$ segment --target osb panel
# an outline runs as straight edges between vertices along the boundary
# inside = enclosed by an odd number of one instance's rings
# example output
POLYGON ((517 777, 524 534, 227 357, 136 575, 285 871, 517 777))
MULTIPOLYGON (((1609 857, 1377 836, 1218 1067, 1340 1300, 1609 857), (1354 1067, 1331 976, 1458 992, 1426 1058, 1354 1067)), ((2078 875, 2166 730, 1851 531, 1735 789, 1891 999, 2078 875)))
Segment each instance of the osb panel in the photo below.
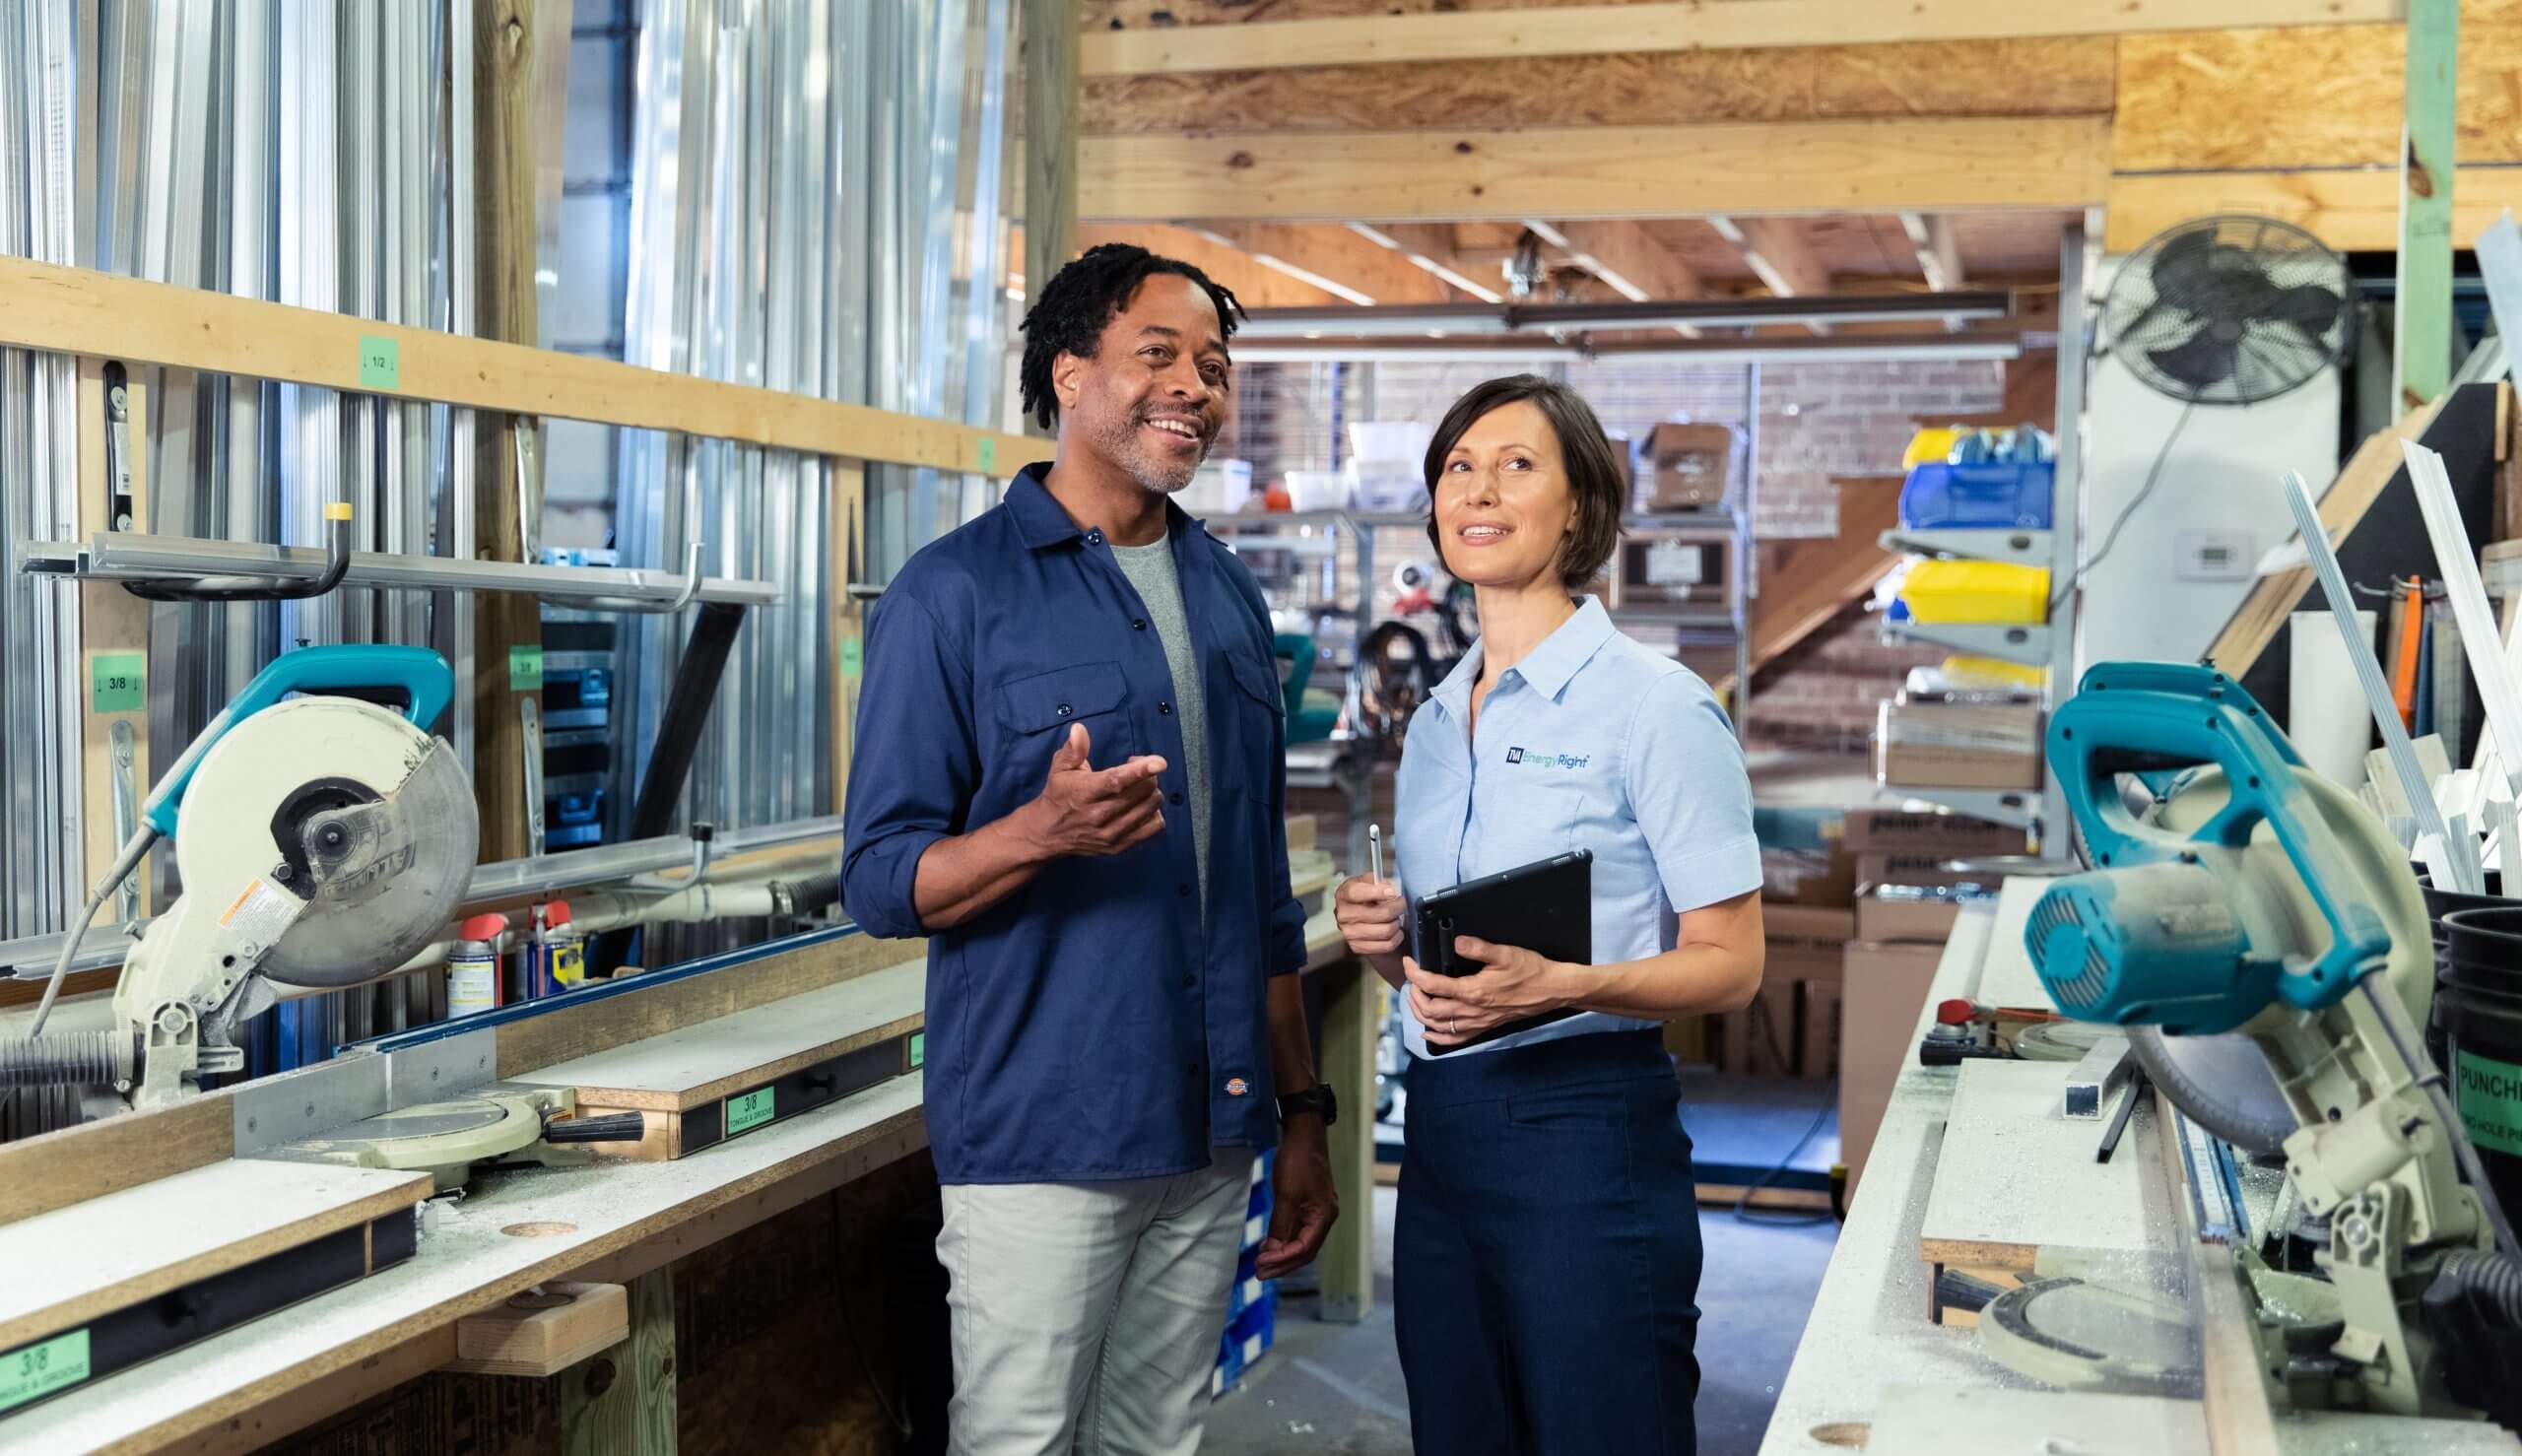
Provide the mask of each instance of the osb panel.
POLYGON ((1402 64, 1090 78, 1082 83, 1079 128, 1083 134, 1474 129, 1886 117, 2099 114, 2112 109, 2116 51, 2109 36, 1991 40, 1955 44, 1895 44, 1511 58, 1437 66, 1402 64))
MULTIPOLYGON (((2120 38, 2113 162, 2116 171, 2160 171, 2395 164, 2403 123, 2405 33, 2403 28, 2364 26, 2130 35, 2120 38)), ((2459 39, 2456 156, 2462 165, 2522 161, 2522 0, 2464 0, 2459 39)))
POLYGON ((1129 242, 1198 266, 1216 282, 1230 290, 1246 307, 1332 306, 1346 301, 1335 295, 1254 261, 1250 254, 1215 241, 1192 230, 1158 224, 1110 225, 1084 223, 1077 228, 1080 251, 1106 242, 1129 242))
POLYGON ((2064 230, 2081 219, 2079 214, 2065 211, 2024 210, 1952 213, 1944 215, 1953 230, 1965 274, 1970 278, 2027 275, 2056 278, 2064 230))
POLYGON ((1811 255, 1831 275, 1907 275, 1916 273, 1913 251, 1896 218, 1885 214, 1790 220, 1800 232, 1811 255))
POLYGON ((1641 224, 1704 281, 1721 289, 1726 285, 1756 286, 1758 281, 1747 265, 1740 250, 1704 221, 1696 219, 1652 220, 1641 224))

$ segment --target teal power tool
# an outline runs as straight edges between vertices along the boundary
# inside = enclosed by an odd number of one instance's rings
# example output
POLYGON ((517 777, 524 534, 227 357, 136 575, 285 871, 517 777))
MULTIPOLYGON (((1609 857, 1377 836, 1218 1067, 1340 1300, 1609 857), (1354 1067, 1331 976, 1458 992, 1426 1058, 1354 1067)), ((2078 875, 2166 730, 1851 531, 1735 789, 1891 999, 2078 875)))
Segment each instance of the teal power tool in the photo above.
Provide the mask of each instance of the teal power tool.
MULTIPOLYGON (((2052 716, 2047 748, 2091 870, 2056 881, 2034 907, 2024 941, 2045 989, 2069 1016, 2129 1028, 2132 1048, 2154 1083, 2197 1123, 2250 1152, 2282 1151, 2305 1211, 2330 1228, 2322 1269, 2334 1290, 2340 1328, 2318 1358, 2272 1351, 2292 1403, 2433 1415, 2489 1403, 2473 1391, 2446 1391, 2446 1352, 2419 1315, 2451 1285, 2499 1306, 2522 1306, 2511 1234, 2443 1083, 2417 1033, 2431 997, 2432 964, 2426 918, 2404 850, 2356 798, 2313 772, 2239 684, 2208 667, 2121 662, 2094 667, 2052 716)), ((2500 1317, 2522 1323, 2522 1307, 2503 1307, 2500 1317)))
POLYGON ((477 854, 478 821, 470 780, 448 744, 427 731, 452 698, 452 673, 438 654, 413 647, 355 645, 305 648, 280 656, 222 710, 168 769, 143 805, 140 827, 99 886, 67 938, 28 1037, 0 1039, 0 1085, 111 1085, 141 1108, 190 1095, 203 1074, 237 1070, 243 1058, 233 1036, 241 1023, 277 1003, 277 985, 327 991, 387 976, 439 936, 468 887, 477 854), (46 1036, 43 1026, 88 924, 160 837, 172 838, 185 893, 149 925, 122 967, 110 1029, 46 1036), (399 712, 375 704, 371 695, 399 702, 399 712))

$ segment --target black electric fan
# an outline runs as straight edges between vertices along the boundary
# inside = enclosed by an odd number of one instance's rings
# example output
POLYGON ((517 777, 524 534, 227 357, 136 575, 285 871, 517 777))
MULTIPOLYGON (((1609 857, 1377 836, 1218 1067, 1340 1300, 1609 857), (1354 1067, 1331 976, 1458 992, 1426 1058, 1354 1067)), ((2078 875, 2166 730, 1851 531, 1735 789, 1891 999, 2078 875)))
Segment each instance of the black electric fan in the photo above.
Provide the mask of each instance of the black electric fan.
POLYGON ((2189 403, 2247 405, 2286 394, 2343 360, 2354 339, 2350 274, 2345 260, 2302 229, 2277 219, 2226 214, 2176 225, 2148 240, 2119 268, 2102 305, 2101 336, 2109 353, 2154 390, 2189 403))

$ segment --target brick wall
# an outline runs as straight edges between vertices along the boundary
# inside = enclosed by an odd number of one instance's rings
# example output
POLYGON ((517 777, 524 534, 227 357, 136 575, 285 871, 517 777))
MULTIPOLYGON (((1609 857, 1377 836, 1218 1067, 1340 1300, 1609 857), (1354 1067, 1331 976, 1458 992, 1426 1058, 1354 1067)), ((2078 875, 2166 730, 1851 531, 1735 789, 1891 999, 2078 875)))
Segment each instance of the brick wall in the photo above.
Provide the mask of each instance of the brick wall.
POLYGON ((1750 706, 1747 741, 1752 747, 1855 754, 1867 753, 1880 701, 1897 691, 1911 667, 1934 664, 1945 656, 1941 648, 1913 645, 1886 646, 1879 638, 1879 618, 1858 603, 1758 676, 1750 706))
POLYGON ((1976 414, 1999 409, 2003 403, 2003 364, 1997 362, 1813 364, 1762 367, 1760 459, 1756 532, 1763 541, 1831 535, 1836 530, 1836 500, 1831 476, 1894 474, 1919 417, 1976 414))

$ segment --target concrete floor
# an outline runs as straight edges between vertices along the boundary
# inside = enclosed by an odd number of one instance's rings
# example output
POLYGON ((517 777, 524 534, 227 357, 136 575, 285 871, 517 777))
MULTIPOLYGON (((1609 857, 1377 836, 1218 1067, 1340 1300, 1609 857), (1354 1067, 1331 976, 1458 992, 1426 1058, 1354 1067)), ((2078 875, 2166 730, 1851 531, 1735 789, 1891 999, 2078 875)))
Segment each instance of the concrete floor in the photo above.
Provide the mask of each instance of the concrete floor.
MULTIPOLYGON (((1282 1301, 1275 1348, 1237 1388, 1215 1403, 1203 1451, 1217 1456, 1411 1456, 1406 1394, 1393 1343, 1390 1301, 1394 1188, 1375 1189, 1377 1303, 1369 1319, 1355 1326, 1319 1322, 1309 1298, 1282 1301)), ((1723 1209, 1700 1210, 1705 1262, 1700 1293, 1702 1385, 1696 1411, 1701 1456, 1749 1456, 1757 1450, 1834 1243, 1835 1224, 1776 1227, 1743 1223, 1723 1209)))

